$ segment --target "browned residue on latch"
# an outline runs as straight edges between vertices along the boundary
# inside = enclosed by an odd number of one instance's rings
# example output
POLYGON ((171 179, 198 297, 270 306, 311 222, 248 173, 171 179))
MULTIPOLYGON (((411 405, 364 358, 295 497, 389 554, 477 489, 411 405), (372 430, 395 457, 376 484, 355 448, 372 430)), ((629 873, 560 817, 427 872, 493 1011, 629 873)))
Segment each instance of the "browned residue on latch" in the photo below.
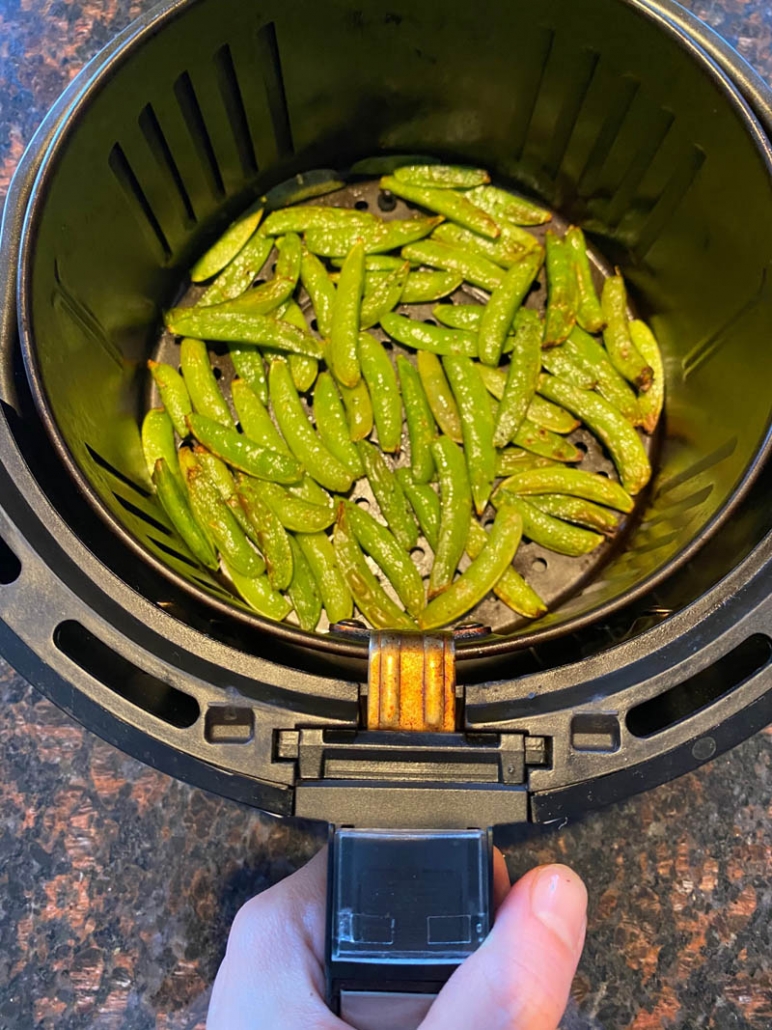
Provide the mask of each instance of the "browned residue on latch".
POLYGON ((427 636, 381 632, 372 634, 370 646, 367 729, 436 732, 452 732, 455 728, 455 661, 453 638, 448 635, 427 636))

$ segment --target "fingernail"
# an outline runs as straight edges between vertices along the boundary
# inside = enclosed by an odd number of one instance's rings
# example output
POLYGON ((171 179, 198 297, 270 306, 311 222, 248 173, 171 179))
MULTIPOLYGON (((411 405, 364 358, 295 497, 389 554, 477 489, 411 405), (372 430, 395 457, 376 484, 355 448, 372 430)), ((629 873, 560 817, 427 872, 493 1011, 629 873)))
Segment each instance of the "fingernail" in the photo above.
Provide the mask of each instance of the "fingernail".
POLYGON ((544 866, 536 873, 531 892, 531 907, 536 918, 561 940, 572 953, 577 951, 582 944, 586 916, 587 898, 586 889, 581 879, 569 867, 558 865, 544 866))

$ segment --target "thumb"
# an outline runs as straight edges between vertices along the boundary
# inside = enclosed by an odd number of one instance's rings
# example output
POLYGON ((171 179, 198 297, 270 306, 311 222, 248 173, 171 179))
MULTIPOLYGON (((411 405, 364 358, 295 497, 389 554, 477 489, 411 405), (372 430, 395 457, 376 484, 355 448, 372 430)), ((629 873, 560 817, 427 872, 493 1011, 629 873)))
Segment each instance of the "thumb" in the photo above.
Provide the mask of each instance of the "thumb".
POLYGON ((583 946, 586 927, 587 892, 582 880, 567 866, 549 865, 530 870, 510 891, 498 910, 493 928, 481 947, 462 964, 441 991, 421 1026, 422 1030, 556 1030, 566 1006, 570 987, 583 946))

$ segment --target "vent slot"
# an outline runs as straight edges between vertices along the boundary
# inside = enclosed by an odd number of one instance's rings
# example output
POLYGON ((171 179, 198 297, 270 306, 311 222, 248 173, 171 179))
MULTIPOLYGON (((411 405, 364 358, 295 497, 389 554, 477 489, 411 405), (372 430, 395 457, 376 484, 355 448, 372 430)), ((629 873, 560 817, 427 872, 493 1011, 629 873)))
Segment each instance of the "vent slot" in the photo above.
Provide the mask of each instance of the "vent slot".
POLYGON ((117 493, 113 493, 113 495, 120 505, 131 514, 145 522, 146 524, 170 537, 173 535, 171 530, 157 519, 117 493))
POLYGON ((188 225, 195 224, 196 216, 188 193, 166 138, 162 130, 156 114, 150 103, 141 111, 138 121, 140 129, 159 166, 168 174, 176 190, 183 208, 186 221, 188 225))
POLYGON ((116 142, 112 149, 108 160, 109 166, 125 194, 131 203, 132 210, 140 216, 139 221, 145 230, 150 229, 154 243, 159 245, 165 262, 170 259, 172 252, 165 235, 148 199, 137 178, 120 144, 116 142))
POLYGON ((216 52, 214 60, 219 87, 238 152, 242 168, 247 175, 254 175, 258 169, 254 146, 250 132, 241 89, 238 80, 230 47, 226 44, 216 52))
POLYGON ((251 708, 228 705, 221 706, 210 706, 207 710, 205 718, 205 738, 209 743, 218 744, 245 744, 252 740, 254 732, 254 714, 251 708))
POLYGON ((575 751, 584 752, 598 752, 611 753, 617 751, 620 746, 620 729, 619 722, 616 716, 612 714, 581 713, 573 717, 571 724, 571 746, 575 751))
POLYGON ((196 561, 181 553, 177 550, 158 540, 153 537, 148 537, 149 540, 164 553, 193 569, 199 572, 200 566, 196 561))
POLYGON ((135 491, 143 498, 148 498, 151 496, 150 492, 136 483, 123 473, 112 465, 108 460, 104 458, 86 442, 85 446, 90 456, 95 463, 104 470, 108 472, 122 483, 135 491))
POLYGON ((206 126, 190 75, 184 71, 174 83, 174 93, 178 103, 211 190, 218 197, 224 196, 225 191, 222 177, 209 133, 206 126))
POLYGON ((278 152, 280 157, 292 155, 294 148, 277 36, 274 21, 260 27, 257 34, 257 42, 258 60, 263 72, 263 77, 272 124, 278 152))
POLYGON ((765 634, 755 634, 747 639, 712 665, 654 698, 650 699, 629 710, 626 720, 627 727, 634 736, 643 738, 652 736, 686 719, 734 691, 764 668, 772 656, 772 642, 765 634))
POLYGON ((139 668, 108 646, 77 621, 69 620, 59 624, 54 631, 54 643, 59 650, 88 674, 121 697, 150 714, 177 728, 185 729, 195 725, 201 711, 196 699, 139 668))
POLYGON ((15 582, 19 578, 22 568, 21 562, 13 551, 4 540, 0 536, 0 585, 9 585, 15 582))

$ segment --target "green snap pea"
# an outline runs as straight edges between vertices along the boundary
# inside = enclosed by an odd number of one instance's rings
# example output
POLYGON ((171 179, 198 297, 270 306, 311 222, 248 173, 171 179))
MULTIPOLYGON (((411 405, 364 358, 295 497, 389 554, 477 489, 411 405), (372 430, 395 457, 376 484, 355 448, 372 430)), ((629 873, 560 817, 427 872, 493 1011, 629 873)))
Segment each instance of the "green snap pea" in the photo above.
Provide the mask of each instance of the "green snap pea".
POLYGON ((324 445, 309 422, 291 378, 287 363, 281 359, 276 359, 270 363, 269 386, 272 408, 281 432, 295 457, 304 465, 310 476, 323 486, 335 492, 345 493, 350 489, 353 479, 349 471, 324 445))
POLYGON ((632 339, 628 317, 626 286, 622 276, 619 274, 606 278, 602 292, 602 309, 606 324, 604 335, 604 342, 611 361, 617 370, 643 394, 651 387, 653 375, 652 369, 641 354, 632 339))
POLYGON ((500 285, 492 292, 488 304, 482 308, 478 340, 478 347, 480 359, 483 363, 492 366, 497 366, 503 352, 506 339, 511 330, 516 313, 526 296, 541 266, 543 254, 540 248, 528 253, 518 262, 510 267, 505 274, 500 285))
MULTIPOLYGON (((395 255, 383 254, 365 255, 365 272, 371 274, 382 272, 392 271, 402 267, 404 259, 395 255)), ((338 269, 342 268, 344 258, 334 257, 329 260, 333 266, 338 269)))
POLYGON ((358 609, 376 629, 415 629, 415 623, 387 594, 375 576, 370 570, 354 535, 350 528, 346 506, 342 503, 339 508, 333 540, 336 561, 344 577, 358 609))
POLYGON ((412 262, 431 267, 459 273, 469 282, 486 290, 491 291, 502 282, 504 270, 478 253, 435 240, 423 240, 402 248, 402 256, 412 262))
POLYGON ((528 419, 537 425, 560 435, 566 435, 572 432, 580 426, 580 421, 563 408, 537 395, 532 399, 527 412, 528 419))
POLYGON ((409 469, 403 467, 396 470, 395 475, 414 511, 421 531, 433 552, 437 550, 439 540, 440 524, 440 502, 436 492, 430 484, 418 484, 409 469))
MULTIPOLYGON (((539 596, 510 565, 503 573, 493 587, 494 594, 516 613, 530 619, 538 618, 547 611, 547 607, 539 596)), ((485 529, 473 518, 470 523, 466 550, 472 561, 478 557, 488 542, 488 535, 485 529)))
POLYGON ((290 483, 298 481, 303 474, 303 464, 290 455, 266 448, 233 429, 222 425, 204 416, 195 414, 188 417, 189 428, 199 442, 218 457, 231 466, 258 478, 277 482, 290 483))
POLYGON ((177 451, 174 433, 174 426, 170 417, 163 408, 149 410, 143 420, 141 430, 141 440, 148 473, 151 478, 155 469, 157 461, 163 458, 166 462, 169 469, 176 473, 178 469, 177 451))
POLYGON ((158 389, 163 405, 172 421, 174 428, 180 437, 184 437, 188 433, 186 419, 193 409, 187 387, 183 378, 171 365, 150 360, 148 366, 158 389))
POLYGON ((315 169, 300 173, 268 190, 263 199, 267 211, 271 212, 275 210, 297 204, 305 200, 331 193, 341 188, 345 185, 338 172, 331 169, 315 169))
POLYGON ((541 330, 538 322, 529 322, 517 335, 501 401, 496 415, 493 438, 495 447, 503 447, 515 436, 529 412, 534 399, 541 369, 541 330))
POLYGON ((424 164, 403 165, 393 171, 395 178, 401 182, 414 186, 450 189, 466 189, 490 183, 490 175, 486 170, 461 166, 453 166, 438 164, 424 164))
POLYGON ((379 223, 369 212, 362 212, 352 209, 328 206, 305 205, 272 212, 266 219, 260 231, 267 236, 280 236, 291 232, 302 233, 317 229, 328 230, 353 227, 362 230, 371 229, 379 223))
POLYGON ((549 467, 520 472, 503 481, 500 487, 508 492, 524 495, 558 493, 581 498, 614 508, 625 513, 631 512, 634 506, 633 498, 617 483, 599 474, 561 467, 549 467))
POLYGON ((195 412, 214 420, 227 427, 233 427, 234 423, 230 410, 219 388, 210 363, 206 344, 197 339, 185 338, 181 341, 180 358, 183 377, 195 412))
POLYGON ((432 234, 432 238, 453 246, 473 252, 490 260, 506 269, 519 260, 524 254, 540 245, 530 233, 510 223, 500 224, 501 234, 496 240, 489 239, 453 223, 447 222, 438 226, 432 234))
POLYGON ((439 163, 439 158, 427 155, 385 155, 381 154, 359 160, 351 166, 350 172, 355 175, 363 177, 372 177, 391 174, 404 165, 410 165, 419 164, 423 165, 439 163))
POLYGON ((516 196, 502 189, 488 185, 484 185, 471 190, 467 194, 468 199, 488 213, 498 221, 505 220, 517 226, 532 225, 539 225, 549 222, 553 216, 548 210, 520 196, 516 196))
POLYGON ((296 540, 290 537, 289 542, 292 554, 293 566, 293 574, 288 593, 302 630, 309 631, 315 630, 321 617, 322 607, 322 602, 320 593, 310 565, 296 540))
POLYGON ((346 410, 351 440, 356 442, 365 438, 372 432, 374 421, 372 401, 365 381, 361 379, 355 387, 351 388, 338 384, 339 390, 346 410))
POLYGON ((419 616, 419 626, 423 629, 430 629, 445 625, 459 618, 481 601, 496 585, 511 565, 522 537, 523 521, 519 511, 504 505, 497 512, 493 526, 481 551, 468 568, 440 595, 433 599, 419 616))
POLYGON ((292 484, 287 487, 288 492, 294 496, 309 503, 324 507, 330 507, 333 503, 332 497, 327 491, 308 475, 304 475, 298 483, 292 484))
POLYGON ((511 447, 497 452, 496 463, 496 475, 504 477, 509 476, 521 471, 534 468, 548 467, 556 463, 552 459, 539 456, 517 447, 511 447))
POLYGON ((443 325, 449 328, 474 332, 478 332, 484 309, 483 305, 473 304, 439 304, 433 308, 433 316, 443 325))
POLYGON ((477 339, 473 333, 431 325, 393 312, 381 318, 381 328, 390 336, 405 346, 439 355, 459 355, 476 358, 478 352, 477 339))
POLYGON ((380 181, 381 190, 386 190, 410 203, 414 203, 448 218, 455 222, 484 236, 494 239, 500 235, 500 229, 496 221, 474 204, 469 202, 464 195, 450 190, 412 185, 400 180, 395 176, 383 176, 380 181))
POLYGON ((355 504, 346 501, 346 512, 350 528, 362 549, 372 557, 391 584, 408 613, 415 618, 425 606, 425 591, 421 576, 410 555, 398 542, 391 531, 373 518, 370 514, 355 504))
POLYGON ((480 516, 487 505, 495 477, 494 419, 488 401, 488 396, 477 366, 469 358, 457 357, 444 357, 443 365, 459 409, 463 439, 472 493, 476 510, 480 516))
POLYGON ((578 389, 567 383, 553 377, 543 376, 540 382, 539 391, 542 395, 566 408, 580 418, 607 448, 617 469, 624 489, 633 496, 642 490, 651 477, 651 466, 638 434, 621 413, 600 396, 578 389))
POLYGON ((472 508, 472 495, 466 461, 460 448, 447 437, 440 437, 433 445, 433 454, 439 475, 440 485, 440 520, 439 537, 429 581, 428 596, 430 600, 447 590, 453 581, 457 567, 465 550, 472 508))
POLYGON ((658 423, 663 408, 665 387, 663 362, 659 346, 655 336, 646 323, 637 320, 630 323, 630 333, 635 345, 652 371, 651 388, 638 399, 641 424, 646 433, 653 433, 658 423))
MULTIPOLYGON (((318 373, 318 360, 297 354, 290 354, 287 359, 294 385, 301 394, 309 391, 316 380, 318 373)), ((279 315, 280 318, 301 329, 306 330, 307 326, 305 316, 301 308, 294 300, 289 300, 279 315)))
MULTIPOLYGON (((533 423, 530 419, 526 417, 512 439, 515 445, 541 457, 564 463, 577 463, 581 461, 584 454, 570 442, 549 430, 533 423)), ((540 379, 540 390, 543 381, 540 379)))
POLYGON ((223 562, 237 591, 244 601, 259 614, 264 617, 279 622, 284 620, 291 610, 291 605, 282 595, 274 590, 265 575, 260 575, 256 577, 247 577, 241 574, 230 562, 223 562))
POLYGON ((604 537, 595 532, 564 522, 540 510, 520 497, 501 491, 494 499, 494 504, 505 504, 513 507, 522 515, 524 536, 543 547, 561 554, 574 557, 585 555, 596 549, 603 541, 604 537))
POLYGON ((331 541, 325 533, 298 533, 295 539, 309 564, 320 594, 330 625, 353 617, 353 602, 351 592, 338 565, 335 550, 331 541))
POLYGON ((245 381, 236 379, 231 383, 231 392, 235 409, 244 434, 261 446, 287 455, 292 454, 277 429, 264 403, 245 381))
POLYGON ((317 430, 322 441, 328 449, 347 469, 356 480, 363 475, 364 470, 355 445, 352 440, 343 404, 332 376, 327 372, 322 372, 319 377, 314 391, 313 406, 317 430))
POLYGON ((573 226, 566 231, 565 242, 573 262, 577 285, 578 296, 577 320, 580 327, 589 333, 598 333, 606 326, 599 298, 595 287, 584 235, 580 228, 573 226))
POLYGON ((413 271, 408 275, 401 298, 401 304, 432 302, 453 293, 463 284, 463 276, 455 272, 425 271, 413 271))
POLYGON ((288 535, 282 523, 270 505, 263 500, 258 490, 252 488, 249 482, 242 480, 239 486, 239 498, 241 505, 257 535, 259 547, 265 561, 269 581, 274 590, 286 590, 292 581, 293 571, 293 558, 288 535))
POLYGON ((378 280, 371 292, 366 292, 361 305, 360 314, 360 329, 365 330, 379 323, 384 315, 388 314, 400 302, 408 277, 410 266, 409 261, 404 261, 401 266, 378 276, 378 280))
POLYGON ((380 450, 394 453, 400 449, 402 432, 402 400, 395 370, 387 352, 381 343, 367 333, 361 333, 359 337, 359 359, 363 375, 371 397, 380 450))
POLYGON ((426 484, 434 477, 435 468, 431 447, 436 435, 436 428, 432 411, 419 374, 415 366, 401 354, 396 358, 404 404, 410 445, 411 467, 413 477, 417 484, 426 484))
POLYGON ((191 271, 191 279, 195 282, 200 282, 210 278, 222 270, 242 249, 257 229, 263 214, 263 203, 259 201, 234 221, 212 247, 196 262, 191 271))
POLYGON ((416 546, 418 538, 418 530, 409 505, 399 482, 384 460, 379 450, 367 441, 360 441, 357 445, 367 478, 383 517, 399 542, 408 552, 416 546))
POLYGON ((196 446, 195 455, 198 465, 218 492, 221 498, 232 510, 235 518, 246 535, 254 543, 259 546, 259 541, 256 533, 240 504, 236 495, 236 485, 232 475, 224 462, 203 447, 196 446))
POLYGON ((329 337, 332 324, 332 314, 335 301, 336 288, 330 279, 324 266, 317 256, 311 253, 304 246, 302 254, 300 274, 302 284, 309 295, 314 311, 319 333, 325 338, 329 337))
POLYGON ((215 304, 198 304, 193 307, 179 307, 170 309, 165 315, 167 324, 177 326, 186 335, 203 335, 198 329, 211 324, 213 319, 221 319, 225 315, 266 315, 272 313, 292 295, 295 285, 291 278, 281 278, 277 277, 246 290, 237 297, 215 304))
POLYGON ((274 273, 277 280, 291 280, 296 287, 299 280, 302 256, 302 246, 300 237, 295 233, 289 233, 277 240, 277 246, 279 253, 274 273))
POLYGON ((364 244, 360 240, 351 249, 344 263, 341 273, 341 279, 336 292, 332 313, 330 339, 330 359, 333 372, 340 383, 351 388, 357 385, 361 375, 358 352, 358 344, 361 302, 364 282, 364 244))
POLYGON ((593 390, 598 386, 597 370, 584 364, 580 365, 570 356, 564 345, 547 349, 542 351, 542 366, 554 376, 569 383, 577 388, 585 390, 593 390))
POLYGON ((286 529, 296 532, 319 532, 329 527, 335 521, 334 509, 328 495, 321 499, 322 503, 313 502, 294 495, 288 490, 277 484, 251 479, 249 486, 274 512, 286 529))
POLYGON ((178 472, 177 456, 172 466, 163 458, 159 458, 155 465, 152 479, 161 504, 178 534, 193 555, 206 567, 212 570, 217 570, 219 566, 216 552, 210 540, 198 525, 189 507, 186 489, 182 486, 178 472))
POLYGON ((613 537, 618 527, 618 516, 612 511, 580 497, 558 494, 545 494, 532 497, 530 501, 534 507, 555 517, 600 532, 605 536, 613 537))
POLYGON ((269 400, 267 378, 262 354, 255 346, 229 343, 228 348, 232 363, 237 374, 252 390, 265 406, 269 400))
POLYGON ((263 268, 273 248, 273 239, 257 231, 243 248, 229 263, 205 291, 197 302, 199 306, 208 306, 223 303, 240 297, 250 286, 263 268))
POLYGON ((199 525, 206 526, 215 544, 230 567, 241 575, 252 578, 261 575, 265 568, 263 560, 252 547, 229 506, 222 499, 217 489, 200 466, 187 471, 188 490, 191 509, 199 525))
POLYGON ((190 318, 181 318, 175 323, 167 323, 170 331, 186 336, 188 326, 193 324, 205 339, 222 341, 229 343, 253 344, 270 348, 278 351, 302 354, 319 360, 324 355, 318 341, 308 332, 266 315, 251 313, 218 312, 215 308, 183 309, 196 313, 192 322, 190 318))
POLYGON ((419 351, 417 357, 417 368, 433 415, 442 432, 457 444, 463 441, 461 419, 456 401, 439 359, 434 353, 419 351))
POLYGON ((386 222, 376 221, 371 225, 346 227, 314 228, 305 233, 305 242, 309 250, 320 255, 330 257, 345 257, 358 240, 363 240, 365 254, 376 254, 394 250, 419 240, 430 234, 442 218, 415 218, 403 220, 395 220, 386 222))
POLYGON ((548 299, 543 345, 546 349, 565 341, 576 323, 578 303, 578 293, 577 278, 571 252, 564 241, 549 231, 546 237, 546 259, 548 299))
POLYGON ((588 375, 597 380, 595 390, 614 407, 618 409, 633 426, 639 424, 641 417, 639 400, 634 391, 610 361, 608 354, 602 345, 577 325, 563 347, 567 356, 588 375))

